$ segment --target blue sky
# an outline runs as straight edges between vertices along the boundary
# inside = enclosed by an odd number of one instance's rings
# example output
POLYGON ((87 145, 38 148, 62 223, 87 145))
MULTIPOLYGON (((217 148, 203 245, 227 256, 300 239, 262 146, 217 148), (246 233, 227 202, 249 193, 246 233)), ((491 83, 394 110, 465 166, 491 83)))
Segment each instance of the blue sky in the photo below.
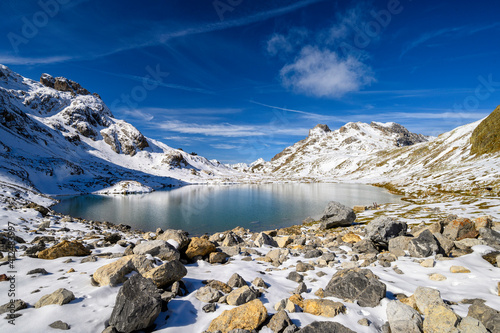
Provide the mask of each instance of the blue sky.
POLYGON ((163 141, 171 146, 229 163, 253 161, 260 157, 269 159, 287 146, 306 137, 309 129, 322 122, 335 129, 350 121, 395 121, 418 133, 436 135, 486 116, 500 103, 500 20, 500 2, 487 0, 399 1, 245 0, 113 1, 58 0, 24 1, 5 0, 0 3, 0 62, 27 77, 38 79, 41 73, 68 77, 93 92, 99 93, 115 115, 132 123, 147 136, 163 141))

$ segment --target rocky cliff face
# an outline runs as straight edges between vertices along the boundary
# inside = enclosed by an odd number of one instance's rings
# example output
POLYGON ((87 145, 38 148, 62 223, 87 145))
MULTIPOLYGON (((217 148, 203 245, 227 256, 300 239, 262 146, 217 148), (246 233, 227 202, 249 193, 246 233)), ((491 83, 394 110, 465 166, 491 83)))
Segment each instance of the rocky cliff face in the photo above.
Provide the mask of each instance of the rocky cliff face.
POLYGON ((194 156, 168 146, 162 143, 145 137, 137 128, 126 122, 115 118, 111 111, 97 94, 91 94, 77 83, 69 79, 43 74, 39 82, 25 78, 0 64, 0 180, 34 188, 45 193, 62 193, 87 192, 109 186, 123 179, 132 179, 153 185, 179 183, 185 181, 201 181, 239 174, 236 170, 208 160, 200 156, 194 156), (162 161, 170 156, 177 156, 169 164, 162 161))

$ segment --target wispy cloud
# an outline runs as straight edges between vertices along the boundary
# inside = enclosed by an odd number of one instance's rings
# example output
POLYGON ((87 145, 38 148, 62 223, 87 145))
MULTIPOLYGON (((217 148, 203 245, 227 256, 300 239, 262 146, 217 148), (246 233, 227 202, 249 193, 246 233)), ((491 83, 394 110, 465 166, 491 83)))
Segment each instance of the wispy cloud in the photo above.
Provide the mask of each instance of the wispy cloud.
POLYGON ((431 40, 438 38, 442 36, 455 36, 459 37, 463 35, 472 35, 476 33, 500 27, 500 22, 495 23, 482 26, 471 26, 471 25, 456 27, 449 27, 430 32, 423 34, 417 38, 406 45, 400 55, 400 59, 411 50, 418 47, 423 44, 431 40))
POLYGON ((216 149, 232 150, 240 148, 240 146, 228 144, 211 144, 210 146, 216 149))
POLYGON ((240 125, 228 123, 206 124, 202 124, 179 121, 180 120, 173 120, 155 124, 154 127, 167 131, 185 134, 192 134, 213 137, 230 137, 234 138, 257 137, 262 137, 267 136, 273 138, 278 135, 297 136, 303 136, 310 128, 296 127, 277 127, 270 124, 246 125, 240 125))
POLYGON ((240 108, 156 108, 150 107, 142 109, 146 112, 154 113, 158 114, 179 115, 221 115, 236 114, 240 113, 244 110, 240 108))
POLYGON ((64 62, 76 59, 75 57, 67 56, 58 56, 36 57, 27 57, 7 55, 0 55, 0 63, 7 65, 28 65, 47 64, 51 64, 64 62))

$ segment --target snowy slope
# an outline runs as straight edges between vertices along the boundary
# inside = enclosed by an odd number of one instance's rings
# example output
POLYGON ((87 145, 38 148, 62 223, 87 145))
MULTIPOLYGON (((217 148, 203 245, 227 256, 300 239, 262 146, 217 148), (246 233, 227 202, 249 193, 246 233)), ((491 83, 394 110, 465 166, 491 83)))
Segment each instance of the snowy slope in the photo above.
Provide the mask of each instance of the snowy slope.
POLYGON ((41 83, 23 77, 0 64, 0 180, 32 188, 44 193, 54 194, 84 192, 101 189, 122 180, 136 180, 152 186, 158 186, 188 182, 227 181, 227 177, 235 177, 240 173, 215 161, 210 161, 203 157, 191 155, 162 143, 145 137, 132 125, 124 121, 115 119, 111 111, 104 103, 97 94, 91 94, 75 82, 62 78, 54 78, 47 74, 42 74, 41 83))
POLYGON ((471 191, 489 188, 500 191, 500 154, 477 156, 470 153, 471 149, 470 138, 474 130, 482 121, 477 121, 443 134, 436 138, 426 137, 408 132, 403 126, 393 123, 381 124, 349 123, 332 132, 326 125, 319 125, 311 130, 308 137, 285 149, 270 161, 255 166, 250 170, 265 174, 274 179, 283 180, 318 181, 353 181, 367 183, 389 184, 401 192, 444 191, 471 191))

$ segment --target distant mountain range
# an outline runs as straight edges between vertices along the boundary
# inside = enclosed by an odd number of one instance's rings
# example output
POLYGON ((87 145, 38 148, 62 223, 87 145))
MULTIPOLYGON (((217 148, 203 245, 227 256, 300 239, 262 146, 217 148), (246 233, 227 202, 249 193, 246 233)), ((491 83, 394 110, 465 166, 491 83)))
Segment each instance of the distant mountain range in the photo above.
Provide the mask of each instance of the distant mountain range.
POLYGON ((172 184, 277 181, 352 181, 384 185, 403 192, 434 191, 467 191, 486 188, 499 191, 500 179, 500 107, 484 120, 463 126, 434 138, 412 133, 397 123, 349 123, 333 131, 326 125, 318 125, 310 130, 308 137, 283 150, 270 161, 258 160, 250 164, 243 163, 227 165, 176 149, 158 141, 146 137, 132 125, 116 118, 96 93, 92 94, 76 82, 42 73, 40 83, 23 77, 0 64, 0 181, 26 187, 46 194, 87 193, 111 186, 122 180, 135 180, 155 188, 172 184))

